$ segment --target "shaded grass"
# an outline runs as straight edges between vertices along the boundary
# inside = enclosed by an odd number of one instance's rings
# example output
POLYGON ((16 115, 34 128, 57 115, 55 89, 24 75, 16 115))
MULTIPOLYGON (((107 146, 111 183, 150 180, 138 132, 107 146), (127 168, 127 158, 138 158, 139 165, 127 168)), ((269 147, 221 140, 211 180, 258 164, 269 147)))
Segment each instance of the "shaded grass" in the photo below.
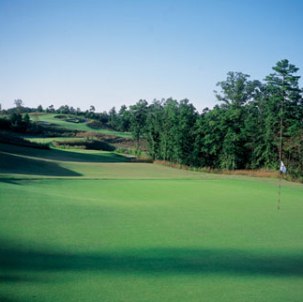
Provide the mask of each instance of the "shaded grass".
MULTIPOLYGON (((78 162, 126 162, 130 159, 124 156, 109 152, 96 151, 76 150, 71 149, 67 150, 54 149, 48 150, 40 150, 32 148, 2 144, 0 144, 0 152, 4 152, 9 153, 14 155, 27 156, 48 160, 54 160, 63 162, 67 161, 78 162)), ((24 166, 26 170, 26 165, 24 165, 24 166)))
POLYGON ((33 175, 56 176, 64 176, 68 177, 75 176, 81 176, 81 174, 73 171, 69 169, 63 167, 56 163, 37 159, 33 158, 27 158, 9 154, 3 153, 1 154, 0 161, 0 172, 3 174, 9 173, 10 174, 20 174, 33 175))
MULTIPOLYGON (((16 271, 38 272, 61 271, 75 271, 79 272, 83 271, 106 272, 121 274, 156 274, 173 275, 178 274, 211 275, 216 274, 230 276, 252 276, 257 277, 261 276, 280 277, 303 277, 303 262, 302 251, 292 252, 284 252, 284 254, 276 254, 271 251, 256 251, 246 250, 206 248, 202 249, 180 248, 151 248, 143 250, 122 250, 105 253, 72 253, 69 251, 62 252, 54 250, 32 250, 28 248, 13 245, 5 242, 0 242, 0 265, 1 269, 12 273, 16 271)), ((18 282, 23 281, 22 278, 12 275, 3 275, 0 279, 4 282, 18 282)), ((40 281, 29 278, 28 281, 40 281)))

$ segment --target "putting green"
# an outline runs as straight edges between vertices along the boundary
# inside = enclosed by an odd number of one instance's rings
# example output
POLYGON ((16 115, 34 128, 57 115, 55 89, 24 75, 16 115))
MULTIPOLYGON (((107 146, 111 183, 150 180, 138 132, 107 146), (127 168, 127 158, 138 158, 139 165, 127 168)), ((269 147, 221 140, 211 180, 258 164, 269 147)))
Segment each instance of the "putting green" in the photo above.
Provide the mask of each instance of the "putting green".
POLYGON ((7 158, 1 161, 0 202, 0 301, 199 301, 265 301, 302 301, 303 295, 303 233, 302 229, 303 213, 303 185, 283 183, 281 211, 276 210, 277 196, 277 184, 275 180, 244 177, 232 177, 190 172, 149 164, 131 163, 113 154, 38 150, 2 145, 0 158, 7 158))

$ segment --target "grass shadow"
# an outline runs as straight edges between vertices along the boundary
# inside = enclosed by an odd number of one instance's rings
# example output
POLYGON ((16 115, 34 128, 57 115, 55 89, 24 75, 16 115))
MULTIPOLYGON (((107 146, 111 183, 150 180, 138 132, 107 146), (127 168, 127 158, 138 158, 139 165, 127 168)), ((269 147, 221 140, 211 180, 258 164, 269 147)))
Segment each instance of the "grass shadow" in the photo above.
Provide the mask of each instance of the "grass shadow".
POLYGON ((1 295, 0 296, 0 301, 3 302, 18 302, 21 300, 17 300, 13 298, 8 297, 1 295))
POLYGON ((67 151, 55 149, 52 149, 50 153, 46 154, 50 159, 54 159, 62 161, 86 162, 93 162, 114 163, 128 162, 131 161, 127 157, 113 153, 109 152, 105 153, 106 152, 100 152, 100 154, 92 154, 88 153, 73 151, 67 151))
POLYGON ((109 152, 101 152, 98 154, 92 154, 88 152, 67 151, 63 150, 55 149, 46 150, 17 146, 5 144, 0 144, 0 151, 8 153, 15 155, 27 156, 44 159, 60 161, 83 162, 106 162, 110 163, 121 162, 128 162, 131 160, 124 156, 109 152))
MULTIPOLYGON (((20 185, 20 182, 10 178, 0 178, 0 182, 8 184, 20 185)), ((1 169, 0 167, 0 172, 1 170, 1 169)), ((0 161, 1 162, 1 159, 0 161)), ((1 166, 1 164, 0 165, 1 166)))
POLYGON ((75 253, 41 250, 22 248, 1 242, 0 253, 0 267, 7 272, 12 273, 16 271, 35 272, 65 271, 70 272, 75 271, 79 272, 94 271, 100 271, 123 274, 169 274, 204 275, 213 274, 243 276, 264 276, 287 277, 303 277, 303 258, 302 253, 293 254, 289 253, 285 254, 277 254, 270 252, 254 252, 242 250, 222 249, 210 249, 164 248, 144 250, 133 250, 119 251, 112 253, 75 253))
MULTIPOLYGON (((16 155, 9 154, 0 152, 1 156, 0 157, 0 172, 3 174, 9 174, 13 173, 18 174, 34 175, 49 176, 81 176, 82 174, 73 171, 63 167, 56 163, 32 158, 28 158, 16 155)), ((8 182, 6 179, 4 182, 8 182)), ((9 181, 12 183, 12 180, 9 181)))

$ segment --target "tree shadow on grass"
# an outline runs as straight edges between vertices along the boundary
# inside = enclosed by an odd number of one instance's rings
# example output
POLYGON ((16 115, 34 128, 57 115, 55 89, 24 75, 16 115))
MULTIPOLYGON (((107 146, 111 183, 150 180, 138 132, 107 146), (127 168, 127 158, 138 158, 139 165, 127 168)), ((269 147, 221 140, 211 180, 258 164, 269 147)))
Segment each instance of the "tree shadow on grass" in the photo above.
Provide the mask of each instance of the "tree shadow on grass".
MULTIPOLYGON (((0 254, 0 269, 4 270, 9 275, 15 272, 70 272, 74 271, 81 272, 93 271, 108 272, 122 274, 159 274, 174 275, 178 274, 193 275, 202 275, 216 274, 232 276, 253 276, 294 277, 303 277, 303 258, 302 253, 292 254, 277 254, 270 252, 254 252, 242 250, 228 249, 212 249, 164 248, 140 250, 131 250, 119 251, 112 253, 75 253, 29 249, 25 247, 21 248, 1 241, 0 254)), ((7 282, 12 282, 12 280, 7 280, 7 282)))
POLYGON ((130 162, 129 158, 125 156, 109 152, 105 153, 106 152, 100 152, 100 154, 93 154, 85 153, 74 151, 67 151, 55 149, 52 149, 50 153, 48 154, 49 158, 56 159, 62 161, 86 162, 92 162, 113 163, 130 162))
POLYGON ((20 185, 20 182, 13 179, 7 178, 0 178, 0 182, 9 184, 20 185))
MULTIPOLYGON (((63 167, 56 163, 48 161, 37 159, 24 157, 0 152, 1 156, 0 157, 0 173, 7 174, 15 173, 16 174, 38 175, 49 176, 81 176, 82 174, 73 171, 63 167)), ((3 179, 1 180, 5 182, 8 180, 3 179)))
POLYGON ((84 162, 106 162, 110 163, 121 162, 129 162, 130 160, 128 157, 109 152, 101 152, 98 154, 92 154, 88 152, 67 151, 63 150, 55 149, 46 150, 26 147, 3 144, 0 144, 0 151, 14 155, 27 156, 44 159, 50 160, 61 161, 84 162))
POLYGON ((17 302, 21 300, 15 300, 17 299, 7 297, 0 294, 0 301, 3 302, 17 302))

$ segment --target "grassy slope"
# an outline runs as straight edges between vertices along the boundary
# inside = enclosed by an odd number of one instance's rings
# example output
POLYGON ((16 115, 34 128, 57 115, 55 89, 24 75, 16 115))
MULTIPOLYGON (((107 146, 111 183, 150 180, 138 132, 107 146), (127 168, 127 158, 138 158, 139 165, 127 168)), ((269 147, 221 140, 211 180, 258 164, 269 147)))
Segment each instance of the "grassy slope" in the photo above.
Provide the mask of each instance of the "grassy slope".
POLYGON ((87 126, 86 123, 77 123, 67 122, 63 120, 53 117, 59 114, 47 114, 43 113, 45 114, 41 114, 38 116, 35 114, 36 117, 33 118, 34 122, 36 120, 58 125, 60 128, 64 128, 70 130, 74 130, 91 132, 95 132, 104 134, 108 135, 112 135, 120 137, 124 137, 128 138, 132 136, 131 135, 130 133, 114 131, 106 129, 93 129, 87 126))
POLYGON ((118 162, 114 155, 102 153, 67 152, 53 153, 57 151, 31 150, 14 147, 8 151, 3 144, 0 149, 19 159, 23 174, 15 174, 15 161, 10 163, 2 172, 0 208, 0 300, 7 301, 191 301, 276 301, 303 301, 303 257, 302 224, 303 218, 302 185, 284 184, 282 191, 282 210, 276 211, 277 187, 276 182, 251 178, 205 175, 153 165, 118 162), (27 161, 22 166, 22 159, 34 159, 42 162, 57 164, 57 177, 61 175, 65 179, 52 179, 49 175, 35 174, 36 180, 27 179, 19 180, 15 179, 29 177, 30 170, 27 161), (79 175, 65 176, 60 167, 79 175))
POLYGON ((89 150, 76 150, 71 149, 63 150, 58 149, 44 150, 1 144, 0 145, 0 177, 7 178, 38 178, 36 177, 47 178, 51 177, 60 178, 72 177, 107 179, 109 178, 120 179, 144 179, 189 178, 208 178, 212 176, 194 172, 189 172, 182 170, 172 169, 167 167, 141 163, 129 163, 129 158, 114 153, 89 150))
POLYGON ((44 144, 48 144, 54 142, 72 141, 73 142, 83 142, 87 139, 86 138, 80 137, 24 137, 31 142, 34 142, 44 144))

